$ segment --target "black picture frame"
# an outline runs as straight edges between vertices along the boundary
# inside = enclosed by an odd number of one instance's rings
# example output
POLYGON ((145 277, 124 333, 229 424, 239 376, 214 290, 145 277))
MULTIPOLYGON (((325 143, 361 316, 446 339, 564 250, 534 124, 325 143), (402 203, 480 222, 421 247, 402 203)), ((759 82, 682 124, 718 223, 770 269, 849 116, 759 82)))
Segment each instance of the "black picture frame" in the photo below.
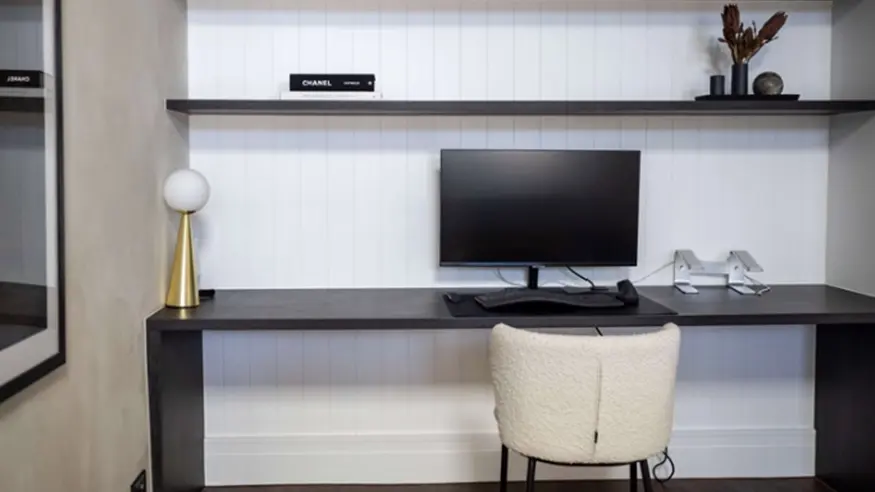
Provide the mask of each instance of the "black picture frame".
POLYGON ((66 299, 65 276, 65 236, 64 195, 64 133, 62 27, 62 0, 54 0, 52 22, 54 57, 54 78, 56 157, 55 161, 56 177, 55 186, 56 200, 57 284, 58 308, 57 317, 58 351, 41 362, 8 381, 0 386, 0 403, 19 393, 66 363, 66 299))

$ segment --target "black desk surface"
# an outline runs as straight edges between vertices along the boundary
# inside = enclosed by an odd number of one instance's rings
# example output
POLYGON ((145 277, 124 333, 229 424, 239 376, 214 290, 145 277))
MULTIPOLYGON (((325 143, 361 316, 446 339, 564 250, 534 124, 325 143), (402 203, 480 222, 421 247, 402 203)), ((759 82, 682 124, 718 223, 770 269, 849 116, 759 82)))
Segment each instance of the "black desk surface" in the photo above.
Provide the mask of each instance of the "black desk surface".
POLYGON ((147 320, 148 330, 171 331, 231 330, 355 330, 388 329, 458 329, 487 328, 503 321, 518 327, 636 326, 659 325, 670 321, 682 325, 838 324, 855 323, 875 323, 875 298, 824 285, 776 285, 764 296, 743 296, 723 287, 701 288, 698 295, 685 296, 670 286, 639 287, 639 293, 675 311, 676 315, 643 315, 541 316, 523 317, 453 318, 440 296, 449 289, 312 289, 290 290, 219 290, 214 300, 205 301, 196 309, 162 309, 147 320))

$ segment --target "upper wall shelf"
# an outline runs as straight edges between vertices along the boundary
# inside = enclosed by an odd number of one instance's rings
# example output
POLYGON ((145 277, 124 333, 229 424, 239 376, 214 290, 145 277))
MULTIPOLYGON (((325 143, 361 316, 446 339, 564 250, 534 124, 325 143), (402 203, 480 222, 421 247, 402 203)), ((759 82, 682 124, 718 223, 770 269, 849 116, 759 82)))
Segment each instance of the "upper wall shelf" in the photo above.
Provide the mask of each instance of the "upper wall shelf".
POLYGON ((44 99, 40 97, 18 97, 0 96, 0 113, 43 113, 45 105, 44 103, 44 99))
POLYGON ((166 101, 166 110, 195 115, 311 115, 416 116, 563 116, 576 115, 585 116, 636 115, 830 115, 871 111, 875 111, 875 100, 850 100, 828 101, 824 100, 778 101, 647 101, 414 101, 380 100, 226 100, 201 99, 171 99, 166 101))

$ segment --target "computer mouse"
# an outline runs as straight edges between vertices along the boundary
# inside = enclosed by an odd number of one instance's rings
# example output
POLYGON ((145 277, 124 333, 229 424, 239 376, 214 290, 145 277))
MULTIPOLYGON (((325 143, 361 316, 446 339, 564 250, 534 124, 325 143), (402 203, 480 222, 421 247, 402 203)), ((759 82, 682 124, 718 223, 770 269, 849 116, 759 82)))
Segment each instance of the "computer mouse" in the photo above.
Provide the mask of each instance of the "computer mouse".
POLYGON ((634 306, 639 304, 639 296, 637 290, 630 280, 626 279, 618 282, 617 285, 618 292, 617 299, 621 300, 626 306, 634 306))

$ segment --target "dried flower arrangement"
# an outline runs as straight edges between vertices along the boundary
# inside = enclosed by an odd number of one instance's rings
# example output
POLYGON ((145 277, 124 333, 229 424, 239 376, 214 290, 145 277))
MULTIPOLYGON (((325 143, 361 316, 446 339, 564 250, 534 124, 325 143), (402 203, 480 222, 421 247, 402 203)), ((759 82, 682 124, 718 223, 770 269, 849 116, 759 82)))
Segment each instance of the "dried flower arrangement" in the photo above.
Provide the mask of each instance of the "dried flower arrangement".
POLYGON ((787 21, 788 15, 784 12, 777 12, 768 19, 761 29, 757 30, 756 24, 752 22, 752 27, 745 28, 737 4, 726 4, 721 15, 723 23, 723 37, 718 40, 727 45, 731 53, 733 64, 744 64, 749 62, 760 50, 764 46, 777 38, 777 34, 787 21))

